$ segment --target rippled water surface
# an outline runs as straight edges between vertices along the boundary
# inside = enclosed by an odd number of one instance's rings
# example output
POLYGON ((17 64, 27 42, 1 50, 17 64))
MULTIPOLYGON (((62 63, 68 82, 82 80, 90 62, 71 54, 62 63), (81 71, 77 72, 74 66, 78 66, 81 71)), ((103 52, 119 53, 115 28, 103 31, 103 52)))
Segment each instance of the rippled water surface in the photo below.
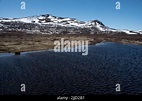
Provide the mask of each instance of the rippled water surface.
POLYGON ((142 94, 142 46, 134 45, 125 45, 117 43, 111 43, 103 43, 89 46, 89 54, 86 56, 82 56, 82 53, 56 53, 52 51, 47 51, 24 53, 20 56, 16 56, 12 54, 1 54, 0 57, 0 94, 36 94, 41 95, 39 94, 56 95, 62 95, 66 94, 67 95, 71 94, 72 95, 76 94, 80 95, 93 94, 142 94), (121 84, 121 92, 115 92, 116 84, 121 84), (20 90, 23 83, 26 85, 26 93, 22 93, 20 90))

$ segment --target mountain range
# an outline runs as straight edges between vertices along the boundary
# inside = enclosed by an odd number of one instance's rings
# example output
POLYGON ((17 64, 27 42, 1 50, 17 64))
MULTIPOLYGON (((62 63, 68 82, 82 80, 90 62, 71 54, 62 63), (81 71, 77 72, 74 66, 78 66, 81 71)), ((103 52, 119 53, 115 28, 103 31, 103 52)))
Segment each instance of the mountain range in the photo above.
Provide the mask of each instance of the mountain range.
POLYGON ((116 33, 133 34, 142 34, 142 31, 137 32, 128 30, 120 30, 112 28, 110 28, 102 23, 101 21, 97 20, 87 21, 89 22, 80 21, 74 18, 64 17, 59 17, 48 14, 46 14, 42 15, 32 16, 20 18, 11 18, 13 19, 7 18, 0 18, 0 31, 22 31, 28 33, 50 34, 91 34, 108 33, 116 33))

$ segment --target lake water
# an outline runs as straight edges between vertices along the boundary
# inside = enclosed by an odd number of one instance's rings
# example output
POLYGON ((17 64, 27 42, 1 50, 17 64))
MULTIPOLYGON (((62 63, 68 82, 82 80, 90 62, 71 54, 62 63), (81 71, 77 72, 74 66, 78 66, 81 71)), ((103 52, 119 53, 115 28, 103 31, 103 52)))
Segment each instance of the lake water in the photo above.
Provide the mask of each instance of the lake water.
POLYGON ((104 94, 142 94, 142 46, 134 45, 126 45, 115 43, 107 42, 109 43, 102 43, 95 45, 89 45, 89 54, 86 56, 82 56, 82 53, 56 53, 52 51, 30 52, 31 53, 26 52, 19 56, 12 54, 1 54, 0 57, 0 94, 15 94, 22 95, 20 94, 35 95, 39 95, 43 94, 48 95, 71 95, 104 94), (21 84, 26 84, 26 92, 21 92, 21 84), (121 84, 121 92, 116 92, 116 84, 121 84))

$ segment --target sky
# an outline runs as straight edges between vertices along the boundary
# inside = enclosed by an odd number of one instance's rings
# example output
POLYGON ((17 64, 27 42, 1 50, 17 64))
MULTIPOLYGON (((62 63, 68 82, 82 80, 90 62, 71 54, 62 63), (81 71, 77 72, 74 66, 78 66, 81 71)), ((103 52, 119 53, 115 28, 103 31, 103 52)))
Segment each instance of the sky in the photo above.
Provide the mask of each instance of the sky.
POLYGON ((99 20, 105 24, 107 26, 118 29, 127 29, 136 31, 141 30, 142 30, 142 0, 4 0, 0 0, 0 17, 12 18, 16 18, 29 16, 45 14, 50 14, 55 16, 66 17, 75 18, 82 21, 99 20), (21 9, 21 2, 23 2, 24 1, 26 4, 26 9, 24 10, 21 9), (116 2, 119 1, 120 3, 120 9, 116 9, 116 2))

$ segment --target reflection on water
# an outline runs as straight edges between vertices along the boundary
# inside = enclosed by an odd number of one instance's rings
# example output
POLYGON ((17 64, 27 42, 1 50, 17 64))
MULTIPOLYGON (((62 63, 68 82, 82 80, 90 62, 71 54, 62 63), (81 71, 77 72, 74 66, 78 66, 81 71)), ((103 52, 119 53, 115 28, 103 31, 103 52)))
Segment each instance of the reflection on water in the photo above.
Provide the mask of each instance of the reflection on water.
POLYGON ((80 53, 55 53, 52 51, 26 52, 21 55, 17 56, 13 55, 5 56, 4 55, 0 56, 0 82, 0 86, 1 88, 0 93, 7 94, 24 94, 20 91, 22 82, 26 85, 26 94, 35 94, 60 95, 69 94, 73 95, 99 94, 142 94, 142 55, 142 46, 132 45, 124 45, 116 43, 104 43, 102 44, 89 46, 89 52, 88 56, 84 56, 80 53), (115 90, 116 84, 121 84, 121 92, 116 92, 115 90))
POLYGON ((12 53, 0 53, 0 57, 11 56, 15 54, 12 53))

